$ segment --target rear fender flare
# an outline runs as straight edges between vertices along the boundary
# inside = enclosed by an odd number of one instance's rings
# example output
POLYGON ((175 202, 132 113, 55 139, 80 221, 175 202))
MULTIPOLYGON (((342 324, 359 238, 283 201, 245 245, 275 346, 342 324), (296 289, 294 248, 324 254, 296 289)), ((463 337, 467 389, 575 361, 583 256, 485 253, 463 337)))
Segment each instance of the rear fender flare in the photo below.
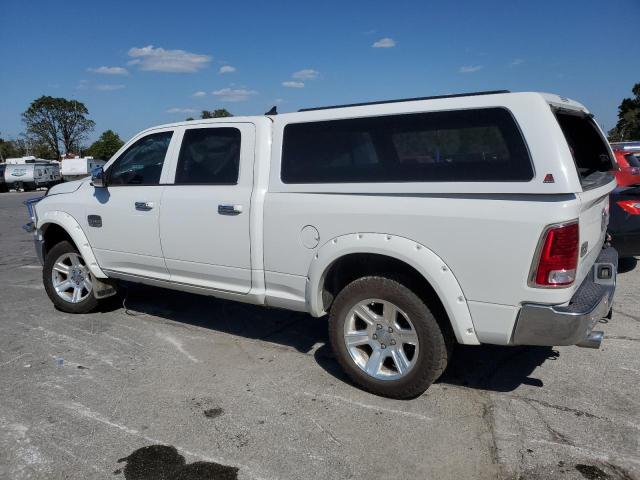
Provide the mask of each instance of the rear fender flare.
POLYGON ((430 249, 410 239, 389 234, 371 233, 354 233, 336 237, 325 243, 314 256, 307 277, 306 300, 310 313, 315 316, 321 316, 327 313, 322 298, 322 290, 328 270, 336 260, 346 255, 357 253, 379 254, 395 258, 415 268, 434 289, 445 309, 458 342, 462 344, 480 344, 475 331, 466 298, 461 287, 454 274, 446 263, 430 249))

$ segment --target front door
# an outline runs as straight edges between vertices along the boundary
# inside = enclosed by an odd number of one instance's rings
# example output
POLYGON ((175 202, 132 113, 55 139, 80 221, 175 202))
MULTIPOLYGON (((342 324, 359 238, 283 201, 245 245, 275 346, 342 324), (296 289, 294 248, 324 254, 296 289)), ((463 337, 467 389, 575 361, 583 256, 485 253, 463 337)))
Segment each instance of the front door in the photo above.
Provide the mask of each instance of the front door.
POLYGON ((162 209, 160 213, 160 231, 162 248, 171 280, 175 282, 238 293, 248 293, 251 287, 250 236, 250 203, 253 184, 253 172, 255 133, 255 125, 246 123, 217 123, 196 125, 184 128, 183 137, 176 163, 173 184, 166 186, 162 194, 162 209))
POLYGON ((174 131, 163 129, 146 135, 137 140, 116 159, 108 165, 105 173, 107 188, 95 188, 87 208, 84 220, 87 224, 85 228, 98 263, 102 269, 161 279, 168 279, 169 275, 164 262, 159 235, 159 220, 162 192, 165 187, 160 184, 174 131))

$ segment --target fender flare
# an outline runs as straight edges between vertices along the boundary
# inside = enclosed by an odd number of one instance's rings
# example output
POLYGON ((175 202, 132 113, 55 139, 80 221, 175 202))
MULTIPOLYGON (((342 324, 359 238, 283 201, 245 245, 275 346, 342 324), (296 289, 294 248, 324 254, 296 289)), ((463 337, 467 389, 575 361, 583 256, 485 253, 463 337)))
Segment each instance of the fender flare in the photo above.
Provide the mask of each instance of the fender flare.
POLYGON ((44 233, 43 230, 48 224, 56 224, 65 230, 69 235, 80 252, 92 274, 97 278, 109 278, 101 269, 98 264, 95 256, 87 238, 81 227, 75 218, 66 212, 60 211, 47 211, 38 219, 37 228, 40 236, 44 233))
POLYGON ((407 238, 394 235, 377 233, 354 233, 335 237, 321 246, 313 257, 307 277, 306 299, 311 314, 318 317, 326 314, 322 298, 322 289, 327 273, 336 260, 346 255, 357 253, 386 255, 401 261, 415 268, 434 289, 445 309, 458 342, 462 344, 480 344, 475 331, 467 302, 461 287, 454 274, 446 263, 430 249, 421 244, 407 238))

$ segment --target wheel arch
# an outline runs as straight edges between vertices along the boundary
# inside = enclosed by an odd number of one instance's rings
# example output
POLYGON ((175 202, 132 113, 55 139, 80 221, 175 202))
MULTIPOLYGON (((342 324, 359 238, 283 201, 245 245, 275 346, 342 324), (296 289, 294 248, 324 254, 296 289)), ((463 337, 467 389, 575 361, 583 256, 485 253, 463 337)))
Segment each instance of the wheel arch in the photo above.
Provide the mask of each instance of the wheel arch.
POLYGON ((65 212, 55 211, 47 211, 38 221, 37 230, 44 243, 44 256, 58 242, 64 240, 69 240, 74 244, 84 259, 92 274, 97 278, 108 278, 98 265, 96 258, 85 234, 81 227, 75 218, 65 212))
MULTIPOLYGON (((313 316, 323 316, 332 300, 331 286, 327 283, 341 262, 349 262, 358 256, 366 261, 368 255, 370 262, 381 262, 396 272, 396 267, 403 269, 400 273, 414 275, 415 280, 420 279, 424 288, 422 293, 432 291, 443 308, 448 318, 452 330, 458 342, 465 344, 479 344, 465 296, 455 276, 447 264, 429 248, 408 238, 388 234, 372 233, 354 233, 333 238, 320 247, 314 256, 309 269, 306 292, 306 301, 313 316)), ((351 275, 358 278, 367 274, 367 268, 361 271, 356 269, 351 275)))

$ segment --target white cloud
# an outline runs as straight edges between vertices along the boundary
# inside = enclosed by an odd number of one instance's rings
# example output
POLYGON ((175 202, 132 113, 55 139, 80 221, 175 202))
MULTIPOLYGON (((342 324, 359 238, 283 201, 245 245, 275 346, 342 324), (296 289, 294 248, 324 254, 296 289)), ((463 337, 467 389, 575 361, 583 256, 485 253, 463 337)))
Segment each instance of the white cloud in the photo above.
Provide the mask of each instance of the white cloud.
POLYGON ((213 91, 212 94, 217 97, 222 101, 231 102, 246 101, 252 96, 257 95, 258 92, 254 90, 250 90, 243 88, 224 88, 219 90, 213 91))
POLYGON ((381 39, 380 39, 372 44, 372 48, 391 48, 396 46, 396 41, 391 38, 386 37, 381 39))
POLYGON ((296 79, 305 80, 310 80, 315 79, 318 77, 319 73, 317 70, 311 69, 302 69, 292 74, 292 78, 296 79))
POLYGON ((202 97, 206 96, 206 92, 202 91, 197 91, 191 96, 196 97, 202 97))
POLYGON ((113 67, 101 66, 96 68, 88 68, 87 71, 95 73, 111 75, 128 75, 128 69, 121 67, 113 67))
POLYGON ((123 89, 125 88, 125 85, 121 84, 99 84, 95 86, 95 89, 99 91, 111 91, 123 89))
POLYGON ((206 67, 211 62, 212 56, 193 53, 182 50, 166 50, 162 48, 156 48, 150 45, 140 48, 133 47, 128 51, 128 55, 133 59, 127 63, 130 65, 138 65, 141 70, 177 73, 191 73, 196 72, 206 67))
POLYGON ((289 88, 304 88, 305 85, 304 82, 296 81, 284 81, 283 83, 282 81, 282 86, 289 88))
POLYGON ((459 73, 473 73, 478 71, 484 68, 482 65, 478 65, 474 66, 461 66, 459 69, 459 73))
POLYGON ((189 108, 182 108, 174 107, 166 110, 166 113, 172 113, 170 114, 177 113, 195 113, 196 111, 195 109, 189 108))
POLYGON ((512 66, 516 66, 520 65, 524 63, 524 60, 520 58, 516 58, 509 64, 512 66))
POLYGON ((219 68, 219 74, 223 74, 232 73, 236 72, 238 70, 236 68, 230 65, 225 65, 219 68))

